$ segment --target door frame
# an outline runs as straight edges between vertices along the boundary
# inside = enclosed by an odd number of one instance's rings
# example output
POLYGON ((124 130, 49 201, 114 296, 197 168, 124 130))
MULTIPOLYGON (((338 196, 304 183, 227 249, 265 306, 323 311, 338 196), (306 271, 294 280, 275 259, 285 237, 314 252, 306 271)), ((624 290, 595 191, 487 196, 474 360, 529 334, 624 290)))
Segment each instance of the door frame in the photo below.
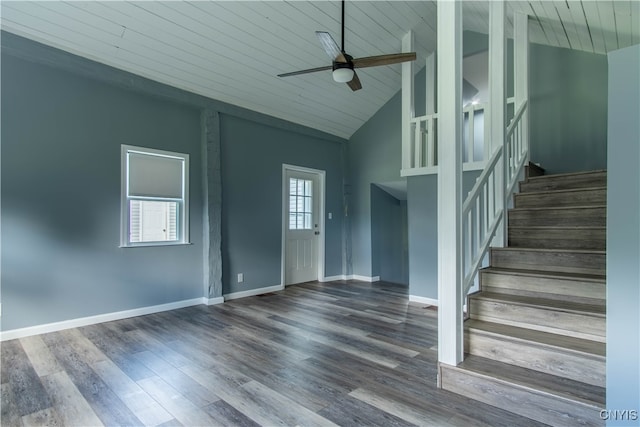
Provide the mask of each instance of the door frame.
POLYGON ((318 241, 317 268, 317 276, 316 280, 321 281, 325 276, 325 200, 326 196, 325 185, 326 171, 282 163, 282 196, 281 231, 281 284, 283 287, 288 286, 285 281, 286 275, 286 229, 288 222, 287 199, 288 189, 288 184, 286 177, 288 171, 294 171, 307 173, 316 175, 320 186, 318 193, 320 197, 318 201, 318 206, 319 214, 318 225, 320 233, 318 241))

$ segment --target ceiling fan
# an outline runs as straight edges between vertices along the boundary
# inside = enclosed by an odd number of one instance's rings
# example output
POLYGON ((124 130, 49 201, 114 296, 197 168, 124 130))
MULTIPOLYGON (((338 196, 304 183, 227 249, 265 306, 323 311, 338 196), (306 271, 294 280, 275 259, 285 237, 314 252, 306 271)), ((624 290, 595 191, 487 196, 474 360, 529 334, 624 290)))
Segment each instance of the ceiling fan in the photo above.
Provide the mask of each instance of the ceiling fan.
POLYGON ((332 69, 332 73, 334 81, 347 84, 353 91, 360 90, 362 86, 354 68, 361 68, 387 65, 416 60, 416 52, 398 53, 358 58, 354 58, 346 53, 344 47, 344 31, 345 1, 342 0, 341 49, 328 32, 320 31, 316 31, 316 35, 322 46, 332 61, 332 65, 286 73, 277 75, 280 77, 286 77, 332 69))

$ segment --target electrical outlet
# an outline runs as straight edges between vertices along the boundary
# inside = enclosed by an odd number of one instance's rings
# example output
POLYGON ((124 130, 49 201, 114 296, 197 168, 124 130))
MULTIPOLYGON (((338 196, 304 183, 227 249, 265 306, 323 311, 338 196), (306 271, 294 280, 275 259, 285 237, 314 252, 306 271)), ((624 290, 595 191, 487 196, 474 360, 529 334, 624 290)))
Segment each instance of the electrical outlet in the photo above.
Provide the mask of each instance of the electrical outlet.
POLYGON ((237 282, 240 283, 244 282, 244 277, 243 273, 238 273, 237 278, 237 282))

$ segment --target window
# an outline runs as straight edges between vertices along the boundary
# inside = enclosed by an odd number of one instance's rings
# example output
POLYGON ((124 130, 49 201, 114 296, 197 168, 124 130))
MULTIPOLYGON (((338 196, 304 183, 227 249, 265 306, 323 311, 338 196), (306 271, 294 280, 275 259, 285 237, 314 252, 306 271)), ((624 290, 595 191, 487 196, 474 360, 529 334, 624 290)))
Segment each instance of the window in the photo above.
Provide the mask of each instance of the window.
POLYGON ((294 178, 290 178, 289 183, 289 230, 310 230, 312 227, 312 181, 303 179, 294 178))
POLYGON ((181 244, 188 244, 188 197, 189 155, 152 149, 122 145, 122 190, 121 247, 181 244))

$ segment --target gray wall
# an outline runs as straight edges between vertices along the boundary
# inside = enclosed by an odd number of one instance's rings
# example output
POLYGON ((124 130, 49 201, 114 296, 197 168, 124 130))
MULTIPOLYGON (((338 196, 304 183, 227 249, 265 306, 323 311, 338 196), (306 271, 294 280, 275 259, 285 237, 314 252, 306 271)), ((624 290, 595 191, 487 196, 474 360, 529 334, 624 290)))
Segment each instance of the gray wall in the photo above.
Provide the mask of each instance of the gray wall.
POLYGON ((345 140, 312 129, 183 91, 10 34, 2 31, 2 245, 1 272, 3 312, 2 330, 12 329, 161 304, 280 284, 281 176, 282 162, 322 169, 327 172, 327 212, 333 212, 333 220, 326 222, 326 275, 342 275, 347 241, 344 231, 343 186, 345 163, 345 140), (190 190, 191 246, 120 249, 120 147, 122 143, 189 153, 191 157, 190 190), (245 283, 238 289, 228 280, 238 272, 245 272, 245 283), (224 290, 220 279, 221 251, 227 269, 224 290), (209 177, 203 169, 204 152, 208 152, 209 177), (228 206, 222 212, 220 194, 225 193, 228 206), (208 182, 208 200, 202 184, 208 182), (224 247, 220 242, 220 231, 224 231, 224 247), (217 175, 222 166, 225 182, 217 175), (221 148, 226 159, 220 164, 221 148))
MULTIPOLYGON (((371 253, 372 242, 371 237, 372 224, 371 219, 371 184, 400 180, 401 158, 401 90, 392 98, 349 139, 348 146, 348 155, 350 194, 349 205, 352 249, 351 254, 353 274, 365 276, 375 276, 374 271, 378 271, 379 266, 372 262, 371 253)), ((465 31, 463 35, 464 39, 464 56, 477 53, 488 48, 488 36, 470 31, 465 31)), ((422 68, 415 76, 415 108, 417 116, 425 113, 425 71, 421 63, 415 65, 422 68)), ((510 54, 507 60, 512 63, 510 54)), ((409 220, 409 229, 411 230, 411 220, 409 220)), ((509 87, 514 86, 509 82, 509 87)))
MULTIPOLYGON (((607 215, 607 410, 635 410, 640 417, 640 387, 638 383, 640 376, 640 177, 638 166, 640 161, 640 56, 640 44, 609 53, 609 82, 608 177, 607 215)), ((637 420, 611 420, 606 425, 637 425, 637 420)))
POLYGON ((281 284, 282 182, 282 167, 283 163, 326 171, 325 262, 327 276, 341 275, 343 258, 342 238, 343 216, 343 159, 344 143, 332 141, 280 129, 229 115, 221 115, 221 156, 223 189, 222 198, 222 224, 223 294, 281 284), (237 284, 237 273, 244 273, 244 283, 237 284), (332 213, 333 220, 327 219, 328 213, 332 213))
POLYGON ((531 161, 539 163, 548 174, 603 169, 607 168, 607 56, 560 48, 530 44, 530 115, 531 161))
MULTIPOLYGON (((409 250, 409 259, 410 295, 429 298, 438 300, 438 266, 437 217, 438 213, 437 180, 437 175, 423 175, 408 178, 408 198, 409 250)), ((469 171, 463 173, 463 200, 473 187, 481 171, 469 171)))
POLYGON ((6 330, 105 313, 184 300, 203 296, 202 233, 202 210, 200 113, 197 109, 124 90, 49 67, 36 64, 2 54, 2 260, 2 328, 6 330), (190 154, 190 234, 193 245, 119 249, 120 223, 120 144, 128 144, 181 152, 190 154))
POLYGON ((349 211, 351 226, 351 234, 352 252, 351 257, 353 274, 372 277, 371 244, 371 184, 399 180, 401 167, 401 97, 399 92, 388 102, 366 123, 351 137, 348 143, 349 184, 351 192, 349 202, 349 211))
POLYGON ((380 280, 393 283, 409 285, 408 231, 407 202, 396 198, 373 183, 371 189, 371 228, 372 244, 371 248, 372 258, 373 276, 379 276, 380 280))

